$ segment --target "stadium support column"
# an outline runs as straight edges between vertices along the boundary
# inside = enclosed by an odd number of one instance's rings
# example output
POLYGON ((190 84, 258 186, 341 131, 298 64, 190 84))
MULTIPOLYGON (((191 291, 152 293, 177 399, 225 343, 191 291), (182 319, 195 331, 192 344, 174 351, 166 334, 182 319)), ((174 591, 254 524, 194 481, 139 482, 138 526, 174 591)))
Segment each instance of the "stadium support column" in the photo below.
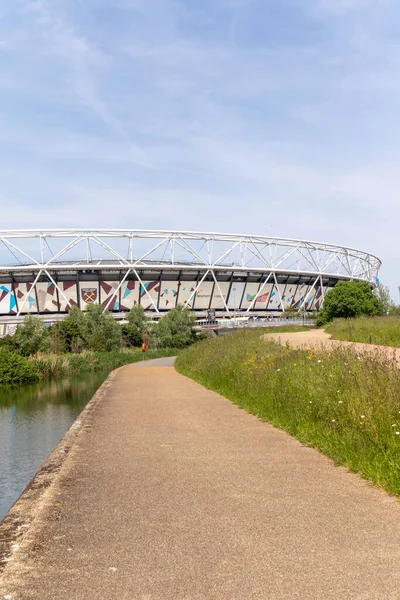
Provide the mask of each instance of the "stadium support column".
POLYGON ((278 284, 275 272, 273 275, 277 292, 280 303, 281 309, 283 314, 284 311, 284 307, 283 304, 282 299, 278 285, 278 284))
MULTIPOLYGON (((221 291, 221 289, 215 276, 215 275, 214 271, 211 271, 215 284, 217 287, 223 302, 225 309, 228 313, 230 312, 225 300, 225 299, 221 291)), ((213 296, 212 297, 213 299, 213 296)))
POLYGON ((209 268, 205 273, 204 275, 198 283, 197 285, 189 297, 186 301, 185 307, 187 307, 187 306, 198 290, 209 273, 209 268))
POLYGON ((105 307, 104 308, 103 313, 106 312, 112 301, 117 295, 123 284, 131 272, 131 269, 128 269, 125 275, 113 293, 110 297, 105 307))
POLYGON ((147 289, 144 285, 136 269, 133 269, 133 272, 137 278, 139 282, 149 299, 156 313, 159 314, 159 311, 152 298, 149 293, 147 289))
MULTIPOLYGON (((27 291, 27 293, 24 300, 21 304, 18 311, 17 316, 18 318, 28 298, 29 293, 27 291)), ((42 269, 40 269, 38 274, 35 279, 31 287, 35 289, 36 284, 40 277, 42 273, 42 269)))
POLYGON ((268 282, 270 278, 273 273, 271 272, 270 272, 264 281, 262 285, 255 296, 246 312, 250 312, 253 308, 258 298, 263 290, 265 286, 268 282))
MULTIPOLYGON (((50 280, 55 287, 56 291, 62 296, 66 303, 66 309, 69 305, 70 309, 72 306, 70 302, 66 297, 61 289, 57 284, 50 274, 47 270, 44 270, 44 272, 50 280)), ((59 306, 59 313, 60 311, 60 304, 59 306)))
POLYGON ((318 275, 315 280, 314 282, 308 291, 307 294, 304 299, 303 306, 305 307, 304 309, 306 312, 306 304, 311 293, 314 290, 319 278, 320 278, 320 275, 318 275))

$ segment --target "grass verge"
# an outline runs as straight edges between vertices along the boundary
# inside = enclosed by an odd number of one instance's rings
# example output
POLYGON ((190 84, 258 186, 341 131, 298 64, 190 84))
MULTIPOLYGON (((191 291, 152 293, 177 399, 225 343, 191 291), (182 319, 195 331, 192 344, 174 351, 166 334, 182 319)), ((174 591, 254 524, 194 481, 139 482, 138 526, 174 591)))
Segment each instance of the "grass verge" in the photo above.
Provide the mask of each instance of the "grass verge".
MULTIPOLYGON (((142 352, 139 348, 135 348, 126 351, 96 352, 85 352, 81 354, 47 355, 36 355, 31 361, 34 366, 38 369, 41 379, 49 379, 81 374, 87 372, 100 371, 107 370, 111 371, 124 365, 140 361, 143 359, 142 352)), ((150 349, 146 351, 145 360, 177 355, 179 351, 175 348, 171 349, 150 349)))
POLYGON ((400 495, 400 372, 393 362, 380 353, 360 357, 348 348, 338 348, 331 352, 295 350, 272 341, 263 341, 259 331, 240 331, 229 336, 204 341, 189 348, 179 355, 176 364, 178 372, 225 396, 241 407, 293 435, 307 445, 317 448, 340 464, 345 466, 393 494, 400 495))
POLYGON ((400 317, 392 316, 394 317, 385 316, 387 317, 362 317, 355 319, 337 319, 325 327, 325 331, 331 335, 333 339, 396 347, 400 347, 400 317))

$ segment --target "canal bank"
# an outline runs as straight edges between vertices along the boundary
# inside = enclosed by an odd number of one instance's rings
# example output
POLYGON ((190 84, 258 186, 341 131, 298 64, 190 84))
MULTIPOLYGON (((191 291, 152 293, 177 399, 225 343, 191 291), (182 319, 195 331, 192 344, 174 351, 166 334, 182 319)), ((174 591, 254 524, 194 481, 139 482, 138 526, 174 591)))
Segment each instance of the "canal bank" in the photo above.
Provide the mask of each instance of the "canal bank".
POLYGON ((105 370, 45 381, 32 385, 21 385, 12 387, 0 386, 0 522, 45 460, 56 446, 111 371, 105 370))
POLYGON ((29 528, 16 542, 0 583, 0 595, 11 599, 74 600, 86 598, 139 600, 276 599, 306 598, 312 600, 346 598, 380 599, 397 598, 400 585, 400 507, 397 501, 346 472, 318 453, 234 406, 222 397, 177 374, 173 367, 147 364, 122 367, 106 382, 72 431, 73 441, 67 448, 58 447, 59 454, 68 455, 45 490, 29 528))
MULTIPOLYGON (((12 560, 13 554, 19 547, 20 542, 24 539, 35 520, 45 508, 47 499, 47 492, 53 484, 78 436, 81 429, 88 421, 97 403, 103 398, 116 371, 108 375, 97 374, 97 378, 87 377, 86 382, 85 393, 79 404, 86 406, 72 424, 55 448, 45 460, 11 508, 0 523, 0 578, 2 572, 12 560), (88 403, 86 395, 90 389, 98 387, 102 380, 104 382, 88 403)), ((29 465, 29 471, 38 458, 29 465)), ((43 452, 46 446, 42 446, 40 450, 43 452)))

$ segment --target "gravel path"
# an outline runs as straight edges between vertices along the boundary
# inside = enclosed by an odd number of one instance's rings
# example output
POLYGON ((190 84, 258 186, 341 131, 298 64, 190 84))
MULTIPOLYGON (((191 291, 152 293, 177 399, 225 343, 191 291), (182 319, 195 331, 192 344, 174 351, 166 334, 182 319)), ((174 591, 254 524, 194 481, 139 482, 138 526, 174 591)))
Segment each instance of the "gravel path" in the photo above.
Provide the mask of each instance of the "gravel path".
POLYGON ((295 333, 283 333, 265 334, 264 338, 267 339, 271 338, 279 341, 283 344, 289 343, 293 348, 316 348, 327 349, 334 348, 338 346, 343 346, 352 347, 356 352, 361 354, 370 353, 378 353, 383 356, 391 358, 400 364, 400 348, 395 348, 386 346, 335 340, 332 340, 330 335, 321 329, 312 329, 308 331, 295 333))
POLYGON ((398 599, 400 595, 400 505, 394 499, 367 484, 293 438, 237 408, 226 399, 177 374, 173 367, 148 364, 129 365, 117 371, 89 415, 60 471, 48 489, 42 507, 4 571, 0 592, 0 598, 43 600, 292 600, 363 600, 398 599))

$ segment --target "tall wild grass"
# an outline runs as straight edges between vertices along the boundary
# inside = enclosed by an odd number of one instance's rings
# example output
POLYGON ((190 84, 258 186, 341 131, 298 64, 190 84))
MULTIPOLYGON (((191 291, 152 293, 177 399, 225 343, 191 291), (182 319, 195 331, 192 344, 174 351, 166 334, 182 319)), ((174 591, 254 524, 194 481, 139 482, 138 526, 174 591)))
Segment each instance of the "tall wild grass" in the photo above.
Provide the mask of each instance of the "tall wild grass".
POLYGON ((325 331, 332 335, 333 339, 375 344, 378 345, 384 345, 396 347, 400 347, 400 317, 396 316, 386 316, 384 317, 362 317, 355 319, 338 319, 325 327, 325 331))
POLYGON ((225 396, 247 411, 295 436, 305 444, 316 448, 351 470, 392 493, 400 495, 400 373, 394 362, 383 353, 359 356, 348 348, 336 348, 332 352, 296 350, 272 341, 263 341, 260 330, 239 332, 232 335, 202 342, 189 348, 178 356, 176 368, 182 374, 225 396))
MULTIPOLYGON (((121 366, 143 360, 142 350, 135 348, 122 352, 118 351, 104 352, 92 352, 88 351, 81 354, 69 354, 57 355, 37 354, 31 361, 39 371, 42 379, 50 379, 82 374, 86 372, 101 371, 107 370, 111 371, 121 366)), ((145 360, 169 356, 175 356, 177 353, 177 349, 148 349, 145 355, 145 360)))

